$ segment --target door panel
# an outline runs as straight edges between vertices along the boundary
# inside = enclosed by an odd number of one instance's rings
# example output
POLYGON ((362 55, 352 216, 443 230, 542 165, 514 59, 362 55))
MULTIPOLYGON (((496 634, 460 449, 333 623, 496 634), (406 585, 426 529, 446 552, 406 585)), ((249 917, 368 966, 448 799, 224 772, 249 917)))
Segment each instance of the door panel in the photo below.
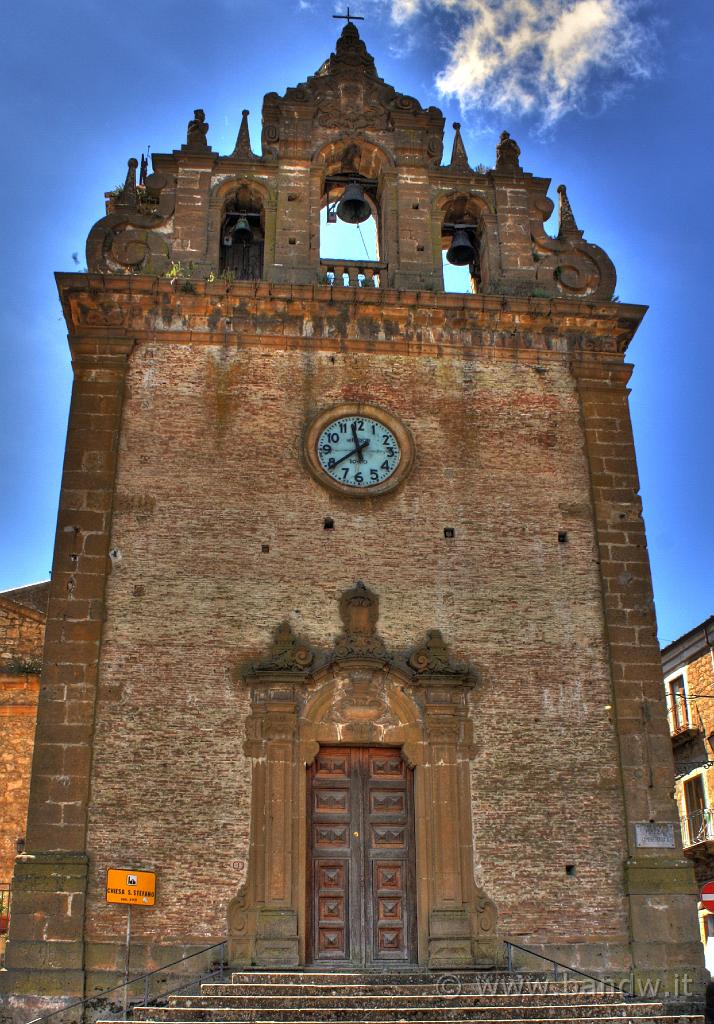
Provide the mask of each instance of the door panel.
POLYGON ((310 821, 310 865, 309 869, 310 951, 312 961, 346 961, 357 964, 373 964, 385 961, 413 962, 416 958, 415 867, 412 773, 396 748, 321 748, 310 771, 308 789, 310 821))

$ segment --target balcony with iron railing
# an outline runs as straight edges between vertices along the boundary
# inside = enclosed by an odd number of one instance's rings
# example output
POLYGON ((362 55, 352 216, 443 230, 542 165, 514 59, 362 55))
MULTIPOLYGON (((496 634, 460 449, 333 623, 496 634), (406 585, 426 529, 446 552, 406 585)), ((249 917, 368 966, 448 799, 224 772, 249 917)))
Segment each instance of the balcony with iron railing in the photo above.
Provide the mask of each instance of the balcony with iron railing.
POLYGON ((667 702, 667 710, 671 737, 674 744, 682 743, 699 735, 704 735, 704 726, 698 708, 691 708, 686 696, 682 694, 668 695, 667 702))
POLYGON ((704 808, 680 818, 680 824, 682 835, 682 842, 685 849, 691 848, 704 843, 714 841, 714 809, 704 808))

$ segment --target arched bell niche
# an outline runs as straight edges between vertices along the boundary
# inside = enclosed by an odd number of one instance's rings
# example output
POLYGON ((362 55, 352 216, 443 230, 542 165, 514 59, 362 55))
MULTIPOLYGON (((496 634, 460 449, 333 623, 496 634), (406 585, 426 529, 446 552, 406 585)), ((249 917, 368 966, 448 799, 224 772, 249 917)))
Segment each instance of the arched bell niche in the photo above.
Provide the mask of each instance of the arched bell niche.
POLYGON ((484 200, 478 196, 460 193, 448 196, 440 202, 440 230, 443 259, 444 291, 451 291, 480 293, 484 288, 484 276, 488 281, 488 268, 485 256, 485 222, 488 218, 488 209, 484 200), (472 249, 472 257, 459 266, 454 266, 447 255, 456 248, 463 254, 472 249))
POLYGON ((233 274, 236 280, 259 280, 263 275, 265 225, 263 208, 254 191, 247 186, 243 186, 225 203, 220 232, 220 247, 219 272, 233 274))
POLYGON ((383 170, 392 164, 391 158, 379 147, 364 140, 341 140, 328 143, 316 156, 315 163, 320 175, 320 222, 317 226, 320 266, 320 280, 333 286, 387 287, 386 226, 383 211, 385 186, 383 170), (347 195, 352 197, 352 210, 362 204, 365 219, 352 223, 344 219, 345 209, 341 204, 347 195))
POLYGON ((230 280, 261 280, 264 276, 266 234, 267 190, 257 182, 247 181, 238 182, 234 181, 223 181, 214 191, 211 197, 209 231, 213 248, 213 264, 216 268, 216 273, 230 280))
POLYGON ((307 770, 323 747, 398 749, 414 776, 415 891, 418 963, 432 967, 492 966, 498 961, 495 906, 474 883, 469 763, 474 753, 468 694, 477 681, 473 672, 454 664, 439 631, 429 631, 423 644, 401 655, 388 652, 376 631, 378 597, 361 583, 342 595, 339 606, 345 628, 330 651, 316 651, 293 634, 288 622, 279 626, 265 660, 248 670, 238 669, 239 682, 251 692, 251 713, 246 724, 245 752, 252 762, 251 825, 247 880, 227 909, 231 964, 283 967, 303 965, 308 957, 308 851, 307 770))

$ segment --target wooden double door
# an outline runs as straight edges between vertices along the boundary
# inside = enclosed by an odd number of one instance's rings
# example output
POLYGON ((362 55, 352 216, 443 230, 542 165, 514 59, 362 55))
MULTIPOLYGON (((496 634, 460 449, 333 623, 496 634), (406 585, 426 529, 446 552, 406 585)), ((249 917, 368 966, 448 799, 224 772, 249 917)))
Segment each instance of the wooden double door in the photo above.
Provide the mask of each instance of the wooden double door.
POLYGON ((385 962, 416 962, 416 919, 413 772, 404 761, 398 748, 366 747, 321 747, 308 773, 309 853, 308 877, 309 941, 310 960, 315 963, 347 963, 369 966, 385 962))

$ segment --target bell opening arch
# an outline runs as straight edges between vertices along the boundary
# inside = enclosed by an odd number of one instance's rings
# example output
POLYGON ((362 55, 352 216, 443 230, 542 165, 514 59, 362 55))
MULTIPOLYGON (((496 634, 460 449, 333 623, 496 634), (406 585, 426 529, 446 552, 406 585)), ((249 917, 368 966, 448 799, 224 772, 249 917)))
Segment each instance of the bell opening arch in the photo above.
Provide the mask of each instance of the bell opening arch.
POLYGON ((488 261, 484 250, 486 241, 485 222, 489 216, 486 204, 481 197, 464 193, 454 193, 442 199, 439 204, 439 231, 442 254, 442 267, 444 290, 448 292, 462 292, 481 293, 488 281, 488 261))
POLYGON ((383 213, 385 180, 385 169, 391 166, 392 160, 380 147, 363 139, 343 139, 328 142, 316 155, 313 162, 315 177, 314 187, 319 190, 319 222, 317 226, 319 241, 320 281, 335 287, 386 287, 385 224, 383 213))

